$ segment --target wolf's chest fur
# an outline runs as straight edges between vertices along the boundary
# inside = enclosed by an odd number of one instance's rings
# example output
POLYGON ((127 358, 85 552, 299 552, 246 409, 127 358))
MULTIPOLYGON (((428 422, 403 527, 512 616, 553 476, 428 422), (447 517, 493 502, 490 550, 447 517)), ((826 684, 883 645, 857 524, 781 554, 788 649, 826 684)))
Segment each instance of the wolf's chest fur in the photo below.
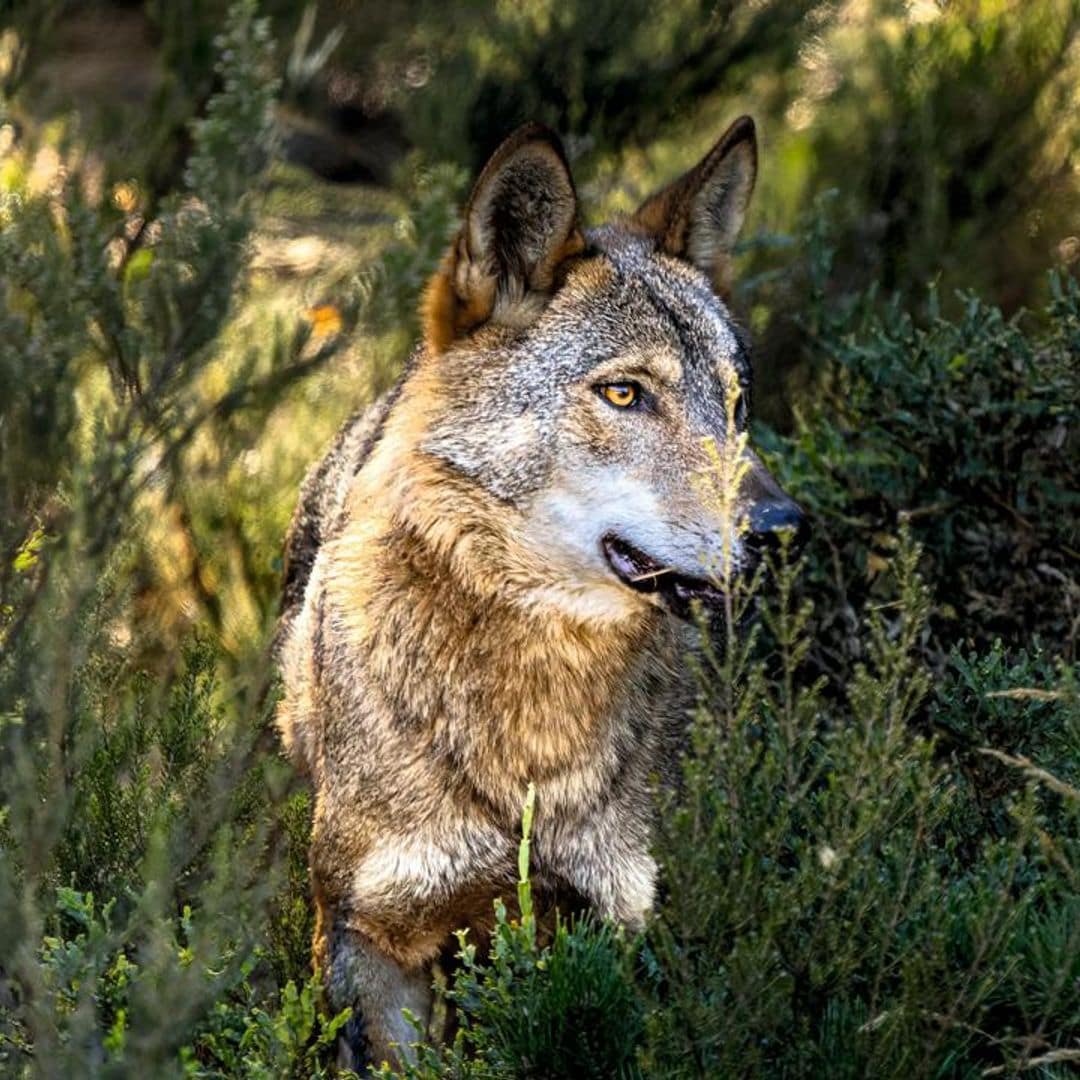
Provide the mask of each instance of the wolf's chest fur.
MULTIPOLYGON (((546 611, 531 611, 461 581, 450 562, 403 529, 389 528, 368 551, 369 561, 342 559, 326 576, 324 632, 353 658, 352 685, 371 702, 379 702, 372 726, 406 734, 432 759, 461 774, 476 793, 515 821, 529 781, 551 788, 546 810, 572 813, 593 803, 655 734, 657 698, 675 678, 676 653, 669 619, 650 611, 615 625, 598 626, 546 611)), ((348 529, 328 550, 328 560, 354 542, 348 529)))
MULTIPOLYGON (((489 914, 493 898, 511 889, 520 812, 527 785, 537 785, 536 874, 555 891, 617 893, 614 883, 598 884, 609 854, 622 870, 635 861, 633 892, 616 904, 619 916, 637 921, 651 900, 652 870, 647 851, 650 783, 666 761, 684 709, 683 638, 676 623, 654 607, 637 607, 623 619, 599 623, 529 606, 528 593, 510 579, 521 574, 506 544, 502 508, 413 457, 401 420, 385 423, 379 439, 361 439, 362 417, 314 474, 300 513, 313 516, 321 541, 296 611, 285 626, 280 650, 288 690, 278 718, 288 745, 312 777, 318 794, 312 868, 324 900, 349 916, 389 953, 409 963, 429 958, 451 930, 489 914), (590 830, 610 816, 618 819, 623 836, 607 853, 590 830), (445 541, 402 523, 403 504, 413 521, 445 516, 445 541)), ((403 408, 417 406, 407 393, 403 408)))

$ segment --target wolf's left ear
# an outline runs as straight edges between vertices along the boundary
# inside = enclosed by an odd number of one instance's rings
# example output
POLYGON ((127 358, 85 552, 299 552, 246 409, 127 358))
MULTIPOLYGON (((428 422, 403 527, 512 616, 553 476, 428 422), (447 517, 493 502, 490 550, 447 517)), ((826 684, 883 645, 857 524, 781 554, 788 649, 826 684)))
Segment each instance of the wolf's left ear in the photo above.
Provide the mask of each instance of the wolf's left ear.
POLYGON ((689 261, 706 274, 721 295, 726 295, 730 285, 731 254, 743 222, 755 182, 757 167, 757 148, 754 121, 748 116, 742 116, 734 122, 705 157, 694 168, 647 200, 634 215, 634 221, 657 240, 659 248, 669 254, 689 261))
POLYGON ((542 125, 532 123, 519 129, 500 145, 481 173, 469 199, 458 236, 429 285, 424 301, 423 317, 426 343, 435 352, 442 351, 458 338, 486 321, 521 326, 535 318, 552 290, 560 263, 581 251, 584 243, 577 225, 577 198, 565 155, 557 135, 542 125))

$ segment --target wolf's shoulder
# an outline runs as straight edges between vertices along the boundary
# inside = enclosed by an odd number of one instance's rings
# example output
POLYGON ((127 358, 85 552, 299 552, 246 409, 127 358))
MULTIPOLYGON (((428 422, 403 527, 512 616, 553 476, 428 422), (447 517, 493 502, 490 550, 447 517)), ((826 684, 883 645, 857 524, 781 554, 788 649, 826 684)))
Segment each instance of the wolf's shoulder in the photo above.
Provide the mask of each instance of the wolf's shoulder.
POLYGON ((397 385, 368 406, 354 413, 338 432, 326 455, 310 468, 301 486, 299 499, 285 538, 281 618, 283 625, 301 605, 310 575, 321 546, 335 535, 342 523, 349 487, 380 438, 386 419, 398 395, 401 381, 397 385))

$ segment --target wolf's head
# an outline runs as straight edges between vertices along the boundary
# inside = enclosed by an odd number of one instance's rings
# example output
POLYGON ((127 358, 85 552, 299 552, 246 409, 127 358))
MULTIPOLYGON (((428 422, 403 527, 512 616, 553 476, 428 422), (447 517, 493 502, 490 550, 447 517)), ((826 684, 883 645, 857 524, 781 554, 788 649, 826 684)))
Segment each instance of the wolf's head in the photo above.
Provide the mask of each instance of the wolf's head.
POLYGON ((423 435, 422 451, 499 503, 505 528, 523 554, 518 563, 535 567, 534 598, 589 617, 616 614, 651 602, 687 614, 691 601, 718 602, 721 582, 753 563, 754 553, 785 528, 803 529, 803 517, 745 445, 751 375, 747 340, 724 304, 731 254, 754 185, 757 147, 751 119, 737 120, 695 168, 652 197, 630 218, 582 232, 573 182, 561 144, 553 133, 535 124, 519 130, 498 149, 480 176, 465 210, 461 231, 426 293, 424 366, 439 386, 423 435), (729 491, 717 491, 718 473, 729 491))

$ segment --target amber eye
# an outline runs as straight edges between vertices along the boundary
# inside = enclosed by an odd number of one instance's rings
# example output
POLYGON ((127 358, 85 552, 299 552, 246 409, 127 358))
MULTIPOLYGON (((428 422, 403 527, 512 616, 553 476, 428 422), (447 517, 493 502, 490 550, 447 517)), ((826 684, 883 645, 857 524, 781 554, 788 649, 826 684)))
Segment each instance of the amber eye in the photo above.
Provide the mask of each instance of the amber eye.
POLYGON ((640 388, 635 382, 603 384, 597 389, 608 403, 618 408, 631 408, 639 403, 641 396, 640 388))

